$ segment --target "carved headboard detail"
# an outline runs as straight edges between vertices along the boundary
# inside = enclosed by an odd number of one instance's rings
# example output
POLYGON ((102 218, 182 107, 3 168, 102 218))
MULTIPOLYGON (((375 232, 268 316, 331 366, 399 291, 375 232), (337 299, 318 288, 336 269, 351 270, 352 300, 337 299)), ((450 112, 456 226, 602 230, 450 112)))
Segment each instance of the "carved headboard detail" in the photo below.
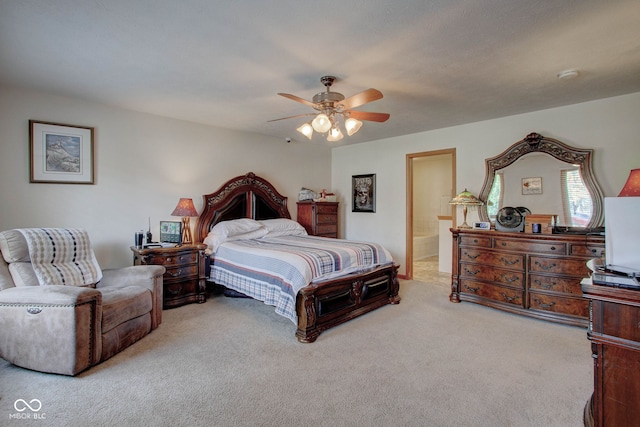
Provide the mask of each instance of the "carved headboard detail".
POLYGON ((214 193, 203 195, 203 211, 197 220, 195 234, 197 242, 202 242, 214 225, 221 221, 242 218, 262 219, 285 218, 291 218, 287 205, 287 198, 280 194, 271 183, 250 171, 249 173, 231 179, 224 184, 214 193))

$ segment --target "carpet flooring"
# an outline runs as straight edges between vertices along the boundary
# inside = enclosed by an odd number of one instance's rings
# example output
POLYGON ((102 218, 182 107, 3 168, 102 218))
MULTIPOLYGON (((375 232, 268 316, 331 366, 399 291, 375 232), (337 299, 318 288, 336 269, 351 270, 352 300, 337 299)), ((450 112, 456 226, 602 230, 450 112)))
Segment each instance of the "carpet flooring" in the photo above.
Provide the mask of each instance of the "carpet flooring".
POLYGON ((217 296, 202 304, 193 304, 165 311, 162 325, 148 336, 107 361, 73 378, 20 369, 0 359, 0 426, 15 426, 362 426, 581 426, 583 406, 593 390, 593 362, 585 329, 529 319, 468 303, 454 304, 448 301, 449 287, 445 280, 401 281, 401 304, 386 306, 321 334, 315 344, 299 344, 294 336, 295 325, 258 301, 217 296), (20 399, 41 401, 40 420, 29 410, 20 413, 33 416, 29 419, 18 419, 14 404, 20 399))

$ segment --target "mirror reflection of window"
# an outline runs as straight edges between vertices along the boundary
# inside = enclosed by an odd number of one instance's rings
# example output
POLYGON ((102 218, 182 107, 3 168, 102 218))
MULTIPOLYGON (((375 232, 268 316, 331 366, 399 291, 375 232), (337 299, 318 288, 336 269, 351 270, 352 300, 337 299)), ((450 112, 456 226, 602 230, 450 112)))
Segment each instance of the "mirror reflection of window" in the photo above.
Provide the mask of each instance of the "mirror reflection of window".
POLYGON ((490 221, 494 222, 498 211, 502 207, 504 194, 503 176, 503 172, 496 172, 492 186, 486 202, 487 211, 490 221))
POLYGON ((564 218, 567 223, 563 225, 584 227, 588 224, 591 218, 593 209, 592 199, 582 179, 579 168, 570 170, 561 170, 561 182, 563 209, 564 218))

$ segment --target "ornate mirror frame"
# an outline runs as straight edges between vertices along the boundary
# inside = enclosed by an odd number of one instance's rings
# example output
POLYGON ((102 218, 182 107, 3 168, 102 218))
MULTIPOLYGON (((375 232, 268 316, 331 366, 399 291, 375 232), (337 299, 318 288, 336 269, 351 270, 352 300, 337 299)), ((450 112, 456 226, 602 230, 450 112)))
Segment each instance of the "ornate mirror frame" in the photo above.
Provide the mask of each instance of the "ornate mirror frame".
MULTIPOLYGON (((486 203, 493 184, 496 171, 505 168, 523 156, 530 153, 546 153, 563 162, 579 166, 583 181, 592 198, 593 208, 590 220, 586 227, 591 228, 601 226, 604 218, 603 211, 603 194, 593 172, 592 161, 593 149, 580 149, 569 146, 557 140, 544 137, 537 133, 530 133, 523 139, 517 142, 497 156, 486 159, 486 174, 482 189, 479 195, 480 200, 486 203)), ((482 221, 490 221, 485 205, 478 211, 482 221)))

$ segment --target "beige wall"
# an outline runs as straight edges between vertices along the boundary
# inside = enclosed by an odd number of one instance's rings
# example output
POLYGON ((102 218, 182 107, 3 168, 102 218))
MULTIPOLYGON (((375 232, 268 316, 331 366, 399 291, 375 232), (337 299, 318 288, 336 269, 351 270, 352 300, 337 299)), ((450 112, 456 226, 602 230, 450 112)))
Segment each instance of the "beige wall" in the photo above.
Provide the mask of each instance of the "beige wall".
POLYGON ((213 192, 228 179, 251 171, 271 181, 289 200, 289 208, 294 219, 298 192, 303 186, 315 189, 330 188, 331 149, 320 145, 299 143, 288 144, 282 139, 222 129, 135 112, 16 88, 0 87, 0 230, 24 227, 81 227, 89 230, 100 264, 105 268, 129 265, 132 259, 130 248, 135 230, 147 229, 150 216, 152 231, 157 238, 159 220, 179 220, 170 216, 180 197, 192 197, 197 209, 201 211, 203 194, 213 192), (95 127, 95 185, 29 184, 29 156, 28 119, 95 127))
MULTIPOLYGON (((465 188, 478 195, 483 182, 485 171, 484 159, 496 155, 531 132, 536 132, 574 146, 594 149, 594 163, 595 173, 606 197, 616 195, 625 182, 630 169, 640 167, 640 121, 637 116, 640 111, 640 93, 627 95, 448 128, 366 143, 335 148, 332 152, 332 189, 342 196, 340 200, 347 209, 341 209, 341 235, 350 239, 364 239, 376 241, 387 247, 401 265, 401 273, 405 272, 406 173, 405 158, 406 154, 457 147, 457 193, 465 188), (352 213, 350 207, 351 175, 376 173, 377 197, 376 213, 352 213)), ((478 218, 470 210, 468 222, 478 218)))

